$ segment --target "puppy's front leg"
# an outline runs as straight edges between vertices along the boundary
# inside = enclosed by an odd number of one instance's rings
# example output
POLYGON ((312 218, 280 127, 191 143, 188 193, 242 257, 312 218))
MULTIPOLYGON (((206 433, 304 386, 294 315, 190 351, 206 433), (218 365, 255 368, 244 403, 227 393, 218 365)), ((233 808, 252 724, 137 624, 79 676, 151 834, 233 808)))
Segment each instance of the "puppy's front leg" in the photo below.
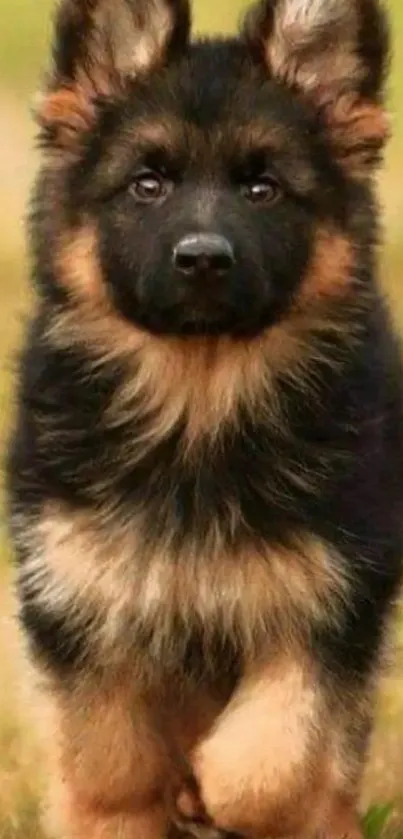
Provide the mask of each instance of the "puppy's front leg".
POLYGON ((334 741, 335 735, 314 665, 302 657, 288 657, 270 665, 256 668, 246 676, 233 699, 207 736, 196 747, 192 760, 203 803, 214 824, 221 829, 255 839, 265 839, 270 836, 315 836, 318 832, 336 837, 339 831, 353 835, 357 829, 354 815, 355 795, 342 805, 336 786, 334 741))
POLYGON ((163 792, 169 773, 163 747, 156 738, 144 707, 133 701, 133 697, 123 683, 101 687, 87 678, 83 686, 53 686, 49 699, 51 715, 55 721, 54 739, 55 753, 49 817, 50 834, 63 839, 165 839, 169 827, 163 792))

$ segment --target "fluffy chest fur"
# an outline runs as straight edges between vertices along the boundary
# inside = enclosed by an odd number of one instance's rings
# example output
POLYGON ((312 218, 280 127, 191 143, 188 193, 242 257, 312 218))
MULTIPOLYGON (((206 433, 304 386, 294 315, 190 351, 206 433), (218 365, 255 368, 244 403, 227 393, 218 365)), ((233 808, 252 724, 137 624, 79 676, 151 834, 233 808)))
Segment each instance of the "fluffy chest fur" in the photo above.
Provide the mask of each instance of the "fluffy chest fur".
MULTIPOLYGON (((29 347, 25 386, 26 411, 12 454, 14 479, 14 533, 22 559, 20 581, 25 621, 33 624, 40 648, 59 646, 67 663, 90 656, 93 662, 141 662, 163 674, 209 672, 215 682, 222 671, 237 670, 264 648, 309 643, 320 634, 344 633, 343 645, 356 630, 363 588, 378 579, 384 550, 396 551, 397 496, 390 492, 392 471, 401 468, 394 455, 397 427, 390 383, 375 380, 370 348, 359 349, 342 365, 342 353, 334 352, 332 365, 316 363, 314 378, 300 378, 306 389, 294 390, 294 369, 274 383, 260 363, 259 389, 243 403, 234 384, 230 417, 209 437, 200 433, 191 446, 180 389, 194 397, 205 388, 207 413, 223 413, 221 390, 199 363, 199 376, 176 378, 179 404, 162 401, 170 384, 166 373, 161 378, 163 395, 141 378, 141 359, 136 376, 129 380, 117 366, 95 365, 77 351, 49 348, 49 329, 29 347)), ((321 359, 318 341, 312 343, 312 352, 321 359)), ((245 394, 245 361, 240 391, 245 394)), ((160 373, 164 358, 155 365, 160 373)))
POLYGON ((189 540, 185 549, 176 550, 173 537, 148 545, 140 515, 124 526, 108 521, 103 524, 95 513, 75 512, 61 505, 49 504, 26 536, 31 558, 23 566, 20 581, 21 591, 46 612, 66 616, 95 658, 119 664, 148 660, 151 668, 158 660, 161 673, 187 667, 187 655, 199 645, 206 670, 217 668, 217 646, 243 661, 252 660, 265 648, 283 643, 298 644, 307 634, 312 624, 337 624, 342 606, 349 592, 348 567, 336 550, 308 533, 297 534, 288 548, 254 543, 252 539, 240 549, 229 549, 218 533, 211 532, 203 548, 189 540))

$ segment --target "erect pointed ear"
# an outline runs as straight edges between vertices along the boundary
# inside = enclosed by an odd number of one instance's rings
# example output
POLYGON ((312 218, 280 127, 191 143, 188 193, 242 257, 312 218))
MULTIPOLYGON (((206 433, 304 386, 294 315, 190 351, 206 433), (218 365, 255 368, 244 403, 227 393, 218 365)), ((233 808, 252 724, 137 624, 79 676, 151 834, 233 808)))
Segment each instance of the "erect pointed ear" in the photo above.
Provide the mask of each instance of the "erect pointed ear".
POLYGON ((146 74, 171 60, 185 49, 190 35, 190 19, 189 0, 62 0, 56 18, 53 60, 48 87, 39 114, 39 121, 45 124, 70 121, 70 127, 78 126, 88 118, 91 105, 99 96, 111 96, 120 92, 127 81, 146 74))
POLYGON ((246 17, 245 34, 251 50, 258 61, 264 62, 270 75, 307 99, 321 111, 333 136, 336 149, 352 171, 365 168, 376 161, 389 133, 389 123, 383 107, 384 85, 388 67, 389 49, 389 32, 386 16, 378 0, 261 0, 246 17))

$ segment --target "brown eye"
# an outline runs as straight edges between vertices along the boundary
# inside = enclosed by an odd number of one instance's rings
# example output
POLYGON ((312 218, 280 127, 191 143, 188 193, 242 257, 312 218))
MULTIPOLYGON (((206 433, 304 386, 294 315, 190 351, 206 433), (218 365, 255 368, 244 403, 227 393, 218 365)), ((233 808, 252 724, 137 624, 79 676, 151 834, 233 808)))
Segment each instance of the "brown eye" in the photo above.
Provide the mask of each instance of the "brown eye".
POLYGON ((151 171, 141 173, 135 177, 130 186, 130 193, 140 202, 146 204, 151 204, 160 201, 165 198, 169 191, 170 183, 160 175, 151 171))
POLYGON ((268 176, 262 176, 264 177, 248 182, 242 186, 242 192, 248 200, 254 203, 272 203, 278 199, 281 194, 281 190, 280 186, 276 180, 268 176))

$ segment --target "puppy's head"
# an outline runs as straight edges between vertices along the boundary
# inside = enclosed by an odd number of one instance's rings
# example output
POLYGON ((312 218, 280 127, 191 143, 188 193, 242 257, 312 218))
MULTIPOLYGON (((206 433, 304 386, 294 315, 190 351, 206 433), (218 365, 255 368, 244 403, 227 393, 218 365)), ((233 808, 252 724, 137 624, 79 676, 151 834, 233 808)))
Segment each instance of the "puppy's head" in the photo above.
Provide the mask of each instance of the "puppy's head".
POLYGON ((370 180, 388 132, 382 101, 388 46, 386 22, 376 0, 264 0, 251 10, 238 39, 191 43, 188 0, 63 0, 57 19, 53 68, 38 112, 45 161, 38 188, 33 220, 40 278, 66 302, 105 303, 122 319, 151 333, 182 335, 255 335, 285 316, 301 297, 306 305, 318 295, 342 295, 349 284, 360 225, 367 231, 371 223, 370 180))

